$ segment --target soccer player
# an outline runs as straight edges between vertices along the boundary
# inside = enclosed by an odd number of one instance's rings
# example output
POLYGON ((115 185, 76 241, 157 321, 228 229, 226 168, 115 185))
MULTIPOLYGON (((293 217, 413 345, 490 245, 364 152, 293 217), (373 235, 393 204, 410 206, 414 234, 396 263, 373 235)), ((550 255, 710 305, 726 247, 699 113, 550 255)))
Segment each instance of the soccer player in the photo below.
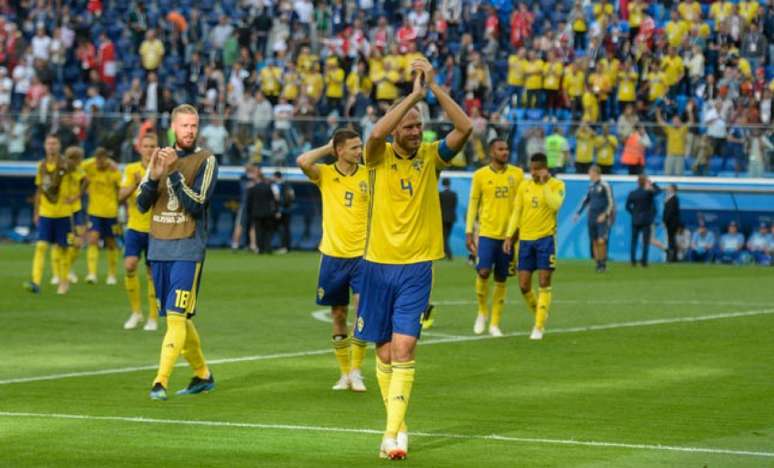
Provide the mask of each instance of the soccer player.
POLYGON ((506 280, 516 272, 512 254, 504 254, 502 247, 517 190, 524 178, 524 174, 521 168, 508 164, 509 150, 507 143, 502 138, 495 138, 489 142, 490 164, 476 171, 473 176, 466 221, 466 244, 470 252, 477 255, 477 272, 475 288, 478 302, 478 313, 474 326, 474 333, 480 334, 484 332, 489 314, 488 301, 489 277, 494 270, 494 285, 489 332, 493 336, 503 336, 499 326, 506 295, 506 280), (477 245, 473 233, 474 223, 478 217, 479 223, 479 236, 477 245))
POLYGON ((365 341, 348 336, 347 319, 351 288, 353 295, 352 301, 356 310, 360 291, 363 263, 362 256, 365 249, 367 217, 369 195, 368 172, 360 163, 362 152, 362 141, 358 133, 348 128, 342 128, 335 131, 332 139, 328 144, 305 153, 297 158, 297 163, 307 177, 319 187, 322 198, 322 239, 320 244, 321 258, 317 290, 317 305, 330 306, 333 323, 333 335, 332 342, 341 375, 333 390, 365 391, 361 369, 366 347, 365 341), (320 159, 328 156, 334 156, 337 160, 332 164, 316 164, 320 159))
POLYGON ((434 70, 427 60, 414 60, 411 66, 415 75, 412 92, 405 98, 393 104, 389 111, 375 125, 366 143, 365 160, 369 172, 371 193, 368 232, 362 287, 355 336, 359 339, 376 343, 377 361, 377 378, 387 414, 387 424, 379 455, 392 460, 407 457, 408 445, 405 417, 415 375, 415 347, 421 331, 420 320, 428 305, 432 284, 432 261, 444 258, 438 182, 438 172, 460 151, 471 132, 472 124, 464 112, 434 80, 434 70), (425 98, 428 86, 455 127, 444 140, 431 143, 422 142, 422 119, 417 104, 425 98), (392 144, 385 141, 390 134, 393 138, 392 144))
POLYGON ((530 160, 531 180, 521 184, 517 193, 513 211, 508 225, 507 236, 503 244, 504 252, 510 253, 517 235, 519 242, 519 257, 518 261, 519 283, 524 300, 535 318, 535 324, 530 336, 533 341, 542 339, 552 297, 551 288, 551 279, 556 263, 556 244, 555 237, 557 225, 557 214, 564 200, 565 194, 565 185, 561 180, 551 177, 547 167, 547 158, 543 153, 536 153, 530 160), (532 273, 538 271, 539 289, 537 299, 532 291, 532 273))
POLYGON ((66 189, 68 173, 66 163, 60 152, 61 146, 59 138, 52 134, 47 136, 44 143, 45 159, 38 163, 35 181, 37 188, 34 201, 34 221, 37 226, 37 240, 33 259, 32 276, 31 281, 25 283, 25 287, 32 293, 39 293, 45 265, 46 252, 50 244, 54 244, 53 249, 53 274, 59 278, 57 293, 64 294, 69 290, 67 253, 68 241, 71 234, 71 206, 66 200, 66 189))
POLYGON ((588 172, 590 180, 590 185, 587 193, 583 200, 580 208, 574 217, 576 223, 584 211, 588 206, 588 227, 589 237, 593 244, 593 256, 596 261, 596 272, 606 272, 607 248, 607 243, 610 225, 614 209, 614 203, 611 186, 601 178, 601 170, 599 166, 593 164, 588 172))
POLYGON ((83 163, 87 183, 89 226, 87 256, 87 265, 88 273, 85 281, 90 284, 97 283, 97 270, 98 266, 100 241, 102 241, 107 252, 108 267, 107 284, 113 285, 117 284, 116 275, 118 256, 118 251, 115 237, 120 233, 120 226, 117 219, 118 213, 118 197, 121 178, 121 174, 105 148, 100 147, 94 152, 94 157, 83 163))
POLYGON ((151 157, 158 146, 158 138, 155 133, 149 132, 143 135, 139 143, 141 160, 127 165, 124 170, 119 195, 119 203, 126 203, 128 216, 127 227, 124 238, 125 249, 124 253, 125 285, 131 309, 131 315, 124 324, 124 329, 128 330, 136 328, 143 320, 141 301, 140 283, 137 270, 140 254, 145 254, 147 285, 147 294, 149 306, 149 317, 144 327, 144 331, 157 331, 158 310, 152 276, 148 262, 148 233, 150 229, 151 212, 140 213, 136 202, 137 190, 147 170, 151 157))
POLYGON ((149 396, 154 400, 166 400, 169 377, 181 352, 195 373, 188 387, 177 392, 178 395, 195 394, 215 389, 215 382, 203 355, 200 339, 192 319, 196 312, 196 304, 207 240, 208 209, 217 178, 217 161, 212 153, 196 146, 199 118, 198 113, 192 105, 182 104, 174 109, 171 115, 171 125, 176 143, 174 147, 154 150, 147 173, 140 186, 136 201, 140 213, 151 212, 148 258, 150 262, 161 317, 166 317, 167 329, 161 348, 160 365, 149 396))
POLYGON ((77 260, 81 249, 84 243, 87 226, 87 221, 86 214, 82 206, 82 198, 86 187, 85 172, 82 167, 84 156, 82 148, 75 146, 71 146, 66 149, 64 154, 70 176, 68 199, 71 203, 71 220, 73 236, 71 245, 69 247, 68 256, 69 272, 68 277, 70 284, 78 283, 78 275, 73 271, 73 266, 77 260))

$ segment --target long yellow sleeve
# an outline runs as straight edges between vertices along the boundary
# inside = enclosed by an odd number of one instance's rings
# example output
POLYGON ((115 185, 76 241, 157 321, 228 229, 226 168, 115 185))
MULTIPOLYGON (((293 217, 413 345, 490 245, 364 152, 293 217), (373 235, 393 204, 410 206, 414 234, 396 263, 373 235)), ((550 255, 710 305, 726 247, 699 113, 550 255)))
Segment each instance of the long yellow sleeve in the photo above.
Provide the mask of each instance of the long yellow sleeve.
POLYGON ((466 228, 465 233, 468 234, 472 233, 475 221, 478 214, 481 195, 481 188, 477 177, 474 175, 472 179, 472 183, 467 211, 466 224, 466 228))
POLYGON ((517 194, 514 200, 514 206, 513 210, 509 219, 507 231, 506 233, 507 237, 513 237, 516 231, 519 227, 520 223, 521 214, 523 206, 522 200, 523 194, 525 184, 521 184, 518 189, 517 194))

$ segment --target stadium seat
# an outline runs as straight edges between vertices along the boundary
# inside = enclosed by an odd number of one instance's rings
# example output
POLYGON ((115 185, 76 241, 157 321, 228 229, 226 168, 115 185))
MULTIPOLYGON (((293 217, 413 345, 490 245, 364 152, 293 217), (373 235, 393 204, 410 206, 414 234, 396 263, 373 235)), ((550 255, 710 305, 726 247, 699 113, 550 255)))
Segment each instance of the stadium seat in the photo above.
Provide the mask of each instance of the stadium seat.
POLYGON ((714 174, 719 172, 724 169, 723 168, 724 164, 723 158, 715 156, 717 157, 713 157, 710 159, 709 168, 710 172, 714 174))
POLYGON ((685 95, 678 95, 676 99, 678 110, 678 114, 682 114, 684 112, 686 105, 688 101, 688 97, 685 95))
POLYGON ((0 231, 4 231, 13 227, 13 222, 11 210, 10 206, 2 206, 0 209, 0 231))
POLYGON ((529 109, 526 114, 527 120, 532 121, 538 121, 542 119, 544 115, 543 110, 539 109, 529 109))
POLYGON ((768 80, 772 80, 770 79, 774 78, 774 65, 770 65, 766 67, 766 79, 768 80))
POLYGON ((665 157, 662 155, 648 155, 646 158, 646 168, 648 173, 651 174, 659 173, 663 172, 665 157))

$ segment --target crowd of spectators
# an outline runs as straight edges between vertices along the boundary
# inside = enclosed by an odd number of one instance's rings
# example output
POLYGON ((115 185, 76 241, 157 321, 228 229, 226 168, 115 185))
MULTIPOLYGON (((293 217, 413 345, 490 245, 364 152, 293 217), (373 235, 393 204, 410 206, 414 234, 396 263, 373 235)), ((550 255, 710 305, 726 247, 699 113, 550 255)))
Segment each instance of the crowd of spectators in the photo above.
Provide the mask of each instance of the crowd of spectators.
MULTIPOLYGON (((210 2, 160 0, 127 2, 113 0, 0 0, 0 159, 34 159, 39 155, 43 134, 53 128, 67 144, 82 144, 88 152, 100 142, 124 160, 131 159, 135 135, 153 128, 165 134, 169 112, 177 103, 193 102, 204 116, 201 141, 226 163, 260 162, 282 166, 303 149, 326 142, 332 129, 345 120, 361 128, 365 138, 384 108, 411 86, 410 61, 421 53, 435 65, 437 79, 473 118, 475 129, 469 144, 454 164, 471 168, 486 162, 486 141, 497 135, 509 139, 514 162, 523 164, 532 152, 549 150, 546 136, 559 135, 552 142, 554 172, 580 170, 595 161, 608 171, 714 174, 725 170, 762 177, 768 169, 774 86, 774 0, 729 2, 606 0, 469 1, 465 0, 233 0, 210 2)), ((432 94, 421 110, 428 124, 425 138, 435 138, 449 127, 432 94)))

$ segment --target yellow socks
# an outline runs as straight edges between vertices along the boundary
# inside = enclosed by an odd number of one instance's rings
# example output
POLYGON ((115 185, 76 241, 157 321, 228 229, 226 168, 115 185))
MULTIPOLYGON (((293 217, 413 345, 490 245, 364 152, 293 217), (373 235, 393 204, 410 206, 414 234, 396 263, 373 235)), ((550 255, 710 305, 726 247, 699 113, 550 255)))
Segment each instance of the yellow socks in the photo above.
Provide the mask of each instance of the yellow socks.
MULTIPOLYGON (((376 361, 376 375, 384 405, 386 410, 388 409, 388 400, 393 372, 391 364, 381 362, 377 356, 376 361)), ((406 432, 407 428, 404 420, 400 427, 399 432, 406 432)))
POLYGON ((87 248, 87 266, 88 274, 92 276, 97 276, 97 268, 99 256, 99 247, 96 245, 89 245, 87 248))
POLYGON ((139 279, 136 271, 132 271, 126 270, 125 285, 130 305, 131 313, 142 314, 139 279))
POLYGON ((492 303, 492 315, 490 323, 490 326, 494 326, 499 327, 500 323, 506 295, 506 282, 495 282, 494 287, 492 303))
POLYGON ((68 249, 69 261, 69 265, 71 269, 74 264, 75 264, 80 253, 80 247, 76 246, 70 246, 68 249))
POLYGON ((32 268, 32 282, 36 285, 40 287, 45 266, 46 252, 49 243, 42 241, 38 241, 35 245, 35 249, 32 268))
POLYGON ((184 357, 192 368, 195 375, 201 379, 206 379, 210 376, 210 372, 205 360, 201 347, 201 344, 199 336, 194 324, 191 320, 186 320, 186 330, 185 343, 183 353, 184 357))
POLYGON ((538 302, 533 291, 531 290, 526 293, 522 293, 523 298, 530 312, 535 316, 537 312, 538 302))
POLYGON ((537 311, 535 325, 540 331, 544 330, 545 323, 548 317, 552 297, 551 286, 546 288, 540 288, 539 291, 537 305, 537 311))
POLYGON ((353 336, 351 339, 350 355, 350 359, 351 369, 361 369, 365 354, 367 345, 367 343, 353 336))
POLYGON ((183 349, 186 342, 187 327, 185 315, 169 313, 167 316, 167 330, 162 345, 159 368, 156 378, 154 379, 154 383, 160 383, 166 388, 168 388, 168 381, 177 360, 183 349))
POLYGON ((148 277, 147 281, 148 285, 149 316, 149 319, 154 320, 158 320, 158 305, 155 291, 155 287, 150 272, 148 272, 148 277))
POLYGON ((404 422, 415 376, 415 361, 410 361, 406 362, 392 362, 392 377, 390 381, 388 401, 387 402, 387 425, 385 433, 385 437, 392 438, 396 437, 404 422))
POLYGON ((488 279, 484 279, 477 275, 476 278, 476 292, 478 303, 478 311, 479 315, 488 316, 488 289, 489 285, 488 283, 488 279))
POLYGON ((67 278, 69 273, 69 255, 66 247, 55 245, 52 249, 52 254, 54 273, 59 277, 61 281, 67 282, 67 278))
POLYGON ((332 340, 333 345, 336 358, 340 369, 341 375, 348 375, 351 369, 350 358, 350 338, 345 335, 335 335, 332 340))
POLYGON ((114 247, 112 248, 107 248, 107 252, 108 274, 110 276, 116 276, 117 267, 118 259, 118 249, 114 247))

